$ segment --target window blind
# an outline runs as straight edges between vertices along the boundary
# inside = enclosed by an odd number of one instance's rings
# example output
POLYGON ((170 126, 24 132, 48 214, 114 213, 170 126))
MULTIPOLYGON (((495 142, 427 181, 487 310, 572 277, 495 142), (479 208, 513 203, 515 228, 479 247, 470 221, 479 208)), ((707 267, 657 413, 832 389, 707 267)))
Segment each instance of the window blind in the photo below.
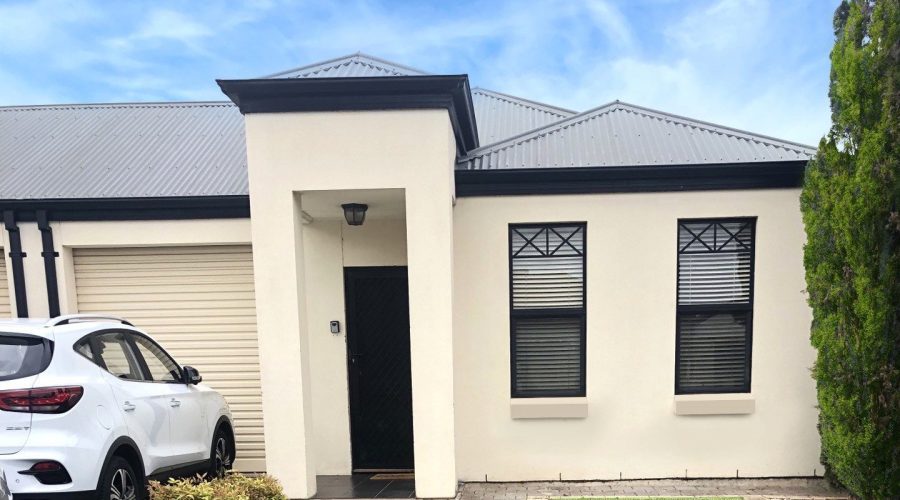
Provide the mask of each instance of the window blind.
POLYGON ((751 347, 755 219, 717 219, 697 221, 679 221, 678 236, 678 260, 676 356, 676 393, 750 392, 750 359, 751 347))
POLYGON ((561 396, 584 395, 585 299, 585 224, 531 224, 510 226, 510 284, 512 384, 512 397, 561 396))

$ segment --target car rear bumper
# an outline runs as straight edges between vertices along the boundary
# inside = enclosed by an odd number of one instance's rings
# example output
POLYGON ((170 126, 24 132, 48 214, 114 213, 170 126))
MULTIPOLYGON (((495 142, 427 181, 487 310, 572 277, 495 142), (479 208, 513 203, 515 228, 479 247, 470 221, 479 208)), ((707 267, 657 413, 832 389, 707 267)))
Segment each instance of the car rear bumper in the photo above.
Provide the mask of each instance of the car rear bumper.
POLYGON ((5 472, 7 484, 15 500, 26 498, 70 498, 66 495, 75 495, 71 498, 79 498, 79 494, 88 493, 96 488, 98 477, 95 464, 98 457, 72 453, 70 449, 63 448, 53 449, 26 449, 12 455, 0 455, 0 468, 5 472), (41 484, 34 475, 20 473, 20 471, 27 471, 34 463, 45 460, 57 461, 64 466, 72 481, 65 484, 41 484))
POLYGON ((95 499, 97 495, 95 491, 82 491, 80 492, 58 493, 41 493, 15 494, 13 500, 90 500, 95 499))

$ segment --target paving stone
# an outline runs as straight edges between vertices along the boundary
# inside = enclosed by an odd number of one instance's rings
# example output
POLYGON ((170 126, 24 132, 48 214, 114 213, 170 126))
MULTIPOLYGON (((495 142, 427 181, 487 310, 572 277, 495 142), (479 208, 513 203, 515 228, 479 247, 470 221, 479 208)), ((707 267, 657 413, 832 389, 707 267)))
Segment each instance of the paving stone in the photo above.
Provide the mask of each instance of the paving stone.
POLYGON ((759 479, 736 478, 710 480, 686 479, 643 480, 570 482, 480 483, 462 483, 457 500, 491 499, 496 500, 538 500, 552 497, 581 496, 698 496, 709 495, 730 496, 743 496, 748 500, 789 500, 840 499, 850 498, 845 491, 832 489, 823 479, 815 478, 783 479, 759 479))

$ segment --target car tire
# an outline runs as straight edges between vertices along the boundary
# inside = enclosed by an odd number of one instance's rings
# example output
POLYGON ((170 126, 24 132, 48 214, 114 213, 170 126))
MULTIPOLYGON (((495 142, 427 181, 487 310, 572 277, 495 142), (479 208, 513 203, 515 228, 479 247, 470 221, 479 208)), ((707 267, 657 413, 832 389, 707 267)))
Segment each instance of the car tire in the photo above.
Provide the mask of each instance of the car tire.
POLYGON ((232 467, 235 455, 235 444, 232 436, 226 429, 219 429, 212 441, 210 460, 210 465, 207 474, 208 479, 223 478, 232 467))
POLYGON ((98 492, 98 500, 142 500, 147 497, 146 490, 143 479, 136 474, 131 464, 123 458, 115 455, 108 463, 101 476, 98 492))

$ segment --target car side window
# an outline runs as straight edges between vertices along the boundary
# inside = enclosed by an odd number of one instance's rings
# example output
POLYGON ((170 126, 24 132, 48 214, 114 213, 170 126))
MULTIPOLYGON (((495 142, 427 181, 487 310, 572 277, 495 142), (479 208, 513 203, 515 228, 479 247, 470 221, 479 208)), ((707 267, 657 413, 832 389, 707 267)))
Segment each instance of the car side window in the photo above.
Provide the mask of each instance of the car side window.
POLYGON ((146 338, 140 335, 132 335, 132 338, 146 364, 153 381, 174 382, 180 381, 179 367, 172 358, 153 342, 146 338))
POLYGON ((75 351, 85 357, 89 360, 93 362, 94 360, 93 351, 89 339, 85 339, 78 342, 74 347, 75 351))
POLYGON ((128 380, 145 380, 143 376, 134 353, 131 348, 124 333, 120 332, 111 332, 97 335, 95 338, 98 351, 97 355, 101 361, 105 364, 107 371, 117 377, 128 380))

